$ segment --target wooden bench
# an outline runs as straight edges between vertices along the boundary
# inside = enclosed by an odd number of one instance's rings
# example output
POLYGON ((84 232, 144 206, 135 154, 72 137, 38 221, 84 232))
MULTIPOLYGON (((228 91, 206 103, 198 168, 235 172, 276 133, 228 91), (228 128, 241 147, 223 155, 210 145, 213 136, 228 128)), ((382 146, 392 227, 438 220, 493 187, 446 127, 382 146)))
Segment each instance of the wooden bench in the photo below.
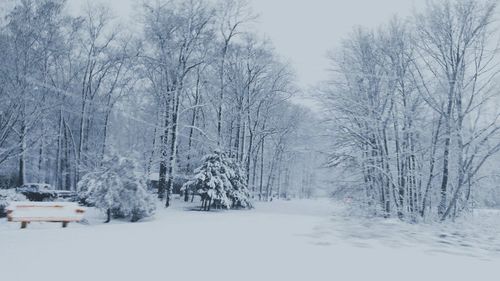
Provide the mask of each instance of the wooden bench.
POLYGON ((33 222, 58 222, 62 223, 62 227, 66 227, 71 222, 78 222, 82 220, 85 212, 85 209, 76 203, 68 202, 31 202, 13 202, 6 208, 8 221, 13 222, 21 222, 21 228, 26 228, 28 223, 33 222))

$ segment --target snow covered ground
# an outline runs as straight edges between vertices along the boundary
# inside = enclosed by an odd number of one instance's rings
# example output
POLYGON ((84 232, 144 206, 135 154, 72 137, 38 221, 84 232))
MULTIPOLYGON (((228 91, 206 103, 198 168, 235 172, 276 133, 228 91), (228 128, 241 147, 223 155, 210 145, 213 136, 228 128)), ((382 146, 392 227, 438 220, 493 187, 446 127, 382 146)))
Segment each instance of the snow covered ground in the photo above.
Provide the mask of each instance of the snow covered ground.
POLYGON ((105 217, 94 210, 87 213, 89 224, 71 224, 64 230, 58 224, 34 223, 24 230, 18 229, 19 225, 0 220, 0 280, 10 281, 27 280, 142 280, 308 280, 439 280, 498 280, 500 272, 500 213, 496 211, 482 211, 475 214, 470 227, 460 223, 448 225, 407 225, 394 220, 372 220, 346 217, 342 206, 327 200, 305 200, 301 201, 277 201, 270 203, 257 203, 256 209, 249 211, 202 212, 189 210, 190 206, 175 200, 173 208, 167 210, 160 208, 153 220, 136 223, 115 221, 109 224, 101 224, 105 217))

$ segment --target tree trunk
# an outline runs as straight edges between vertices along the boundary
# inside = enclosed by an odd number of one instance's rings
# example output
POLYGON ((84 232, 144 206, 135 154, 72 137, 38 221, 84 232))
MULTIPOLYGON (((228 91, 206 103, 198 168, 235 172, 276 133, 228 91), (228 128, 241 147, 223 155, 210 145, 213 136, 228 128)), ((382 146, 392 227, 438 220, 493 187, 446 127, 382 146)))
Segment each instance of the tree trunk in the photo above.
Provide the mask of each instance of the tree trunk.
POLYGON ((170 92, 166 98, 164 102, 165 110, 164 120, 164 124, 163 133, 161 137, 161 155, 159 172, 158 193, 158 198, 162 200, 165 197, 165 193, 167 189, 167 183, 168 151, 168 141, 169 129, 170 121, 169 123, 170 113, 170 92))
POLYGON ((262 200, 263 185, 264 169, 264 155, 265 141, 265 137, 262 138, 261 147, 261 157, 260 170, 260 174, 259 193, 259 200, 262 200))
POLYGON ((107 209, 106 212, 107 218, 105 222, 105 223, 109 223, 111 220, 111 209, 107 209))
POLYGON ((170 195, 173 190, 175 175, 176 170, 175 169, 177 157, 177 136, 178 130, 179 114, 180 94, 182 90, 182 83, 177 89, 173 99, 174 105, 172 116, 172 121, 171 142, 170 161, 168 173, 167 192, 165 208, 170 206, 170 195))

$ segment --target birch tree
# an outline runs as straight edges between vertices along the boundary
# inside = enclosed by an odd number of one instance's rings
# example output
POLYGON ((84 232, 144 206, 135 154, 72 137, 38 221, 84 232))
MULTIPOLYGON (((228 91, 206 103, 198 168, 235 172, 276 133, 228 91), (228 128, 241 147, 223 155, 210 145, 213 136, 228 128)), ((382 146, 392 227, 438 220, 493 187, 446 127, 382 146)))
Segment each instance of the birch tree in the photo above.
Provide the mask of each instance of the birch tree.
POLYGON ((487 105, 497 99, 497 93, 494 89, 497 70, 495 49, 490 41, 495 37, 491 27, 495 3, 471 1, 456 1, 432 2, 411 20, 403 21, 395 19, 378 30, 356 29, 344 43, 339 53, 332 55, 334 71, 322 97, 329 113, 328 121, 334 129, 335 135, 329 162, 333 166, 340 166, 353 173, 364 193, 357 195, 370 212, 387 217, 394 215, 414 222, 429 217, 444 220, 455 217, 469 207, 473 187, 484 163, 499 150, 498 135, 498 110, 487 105))

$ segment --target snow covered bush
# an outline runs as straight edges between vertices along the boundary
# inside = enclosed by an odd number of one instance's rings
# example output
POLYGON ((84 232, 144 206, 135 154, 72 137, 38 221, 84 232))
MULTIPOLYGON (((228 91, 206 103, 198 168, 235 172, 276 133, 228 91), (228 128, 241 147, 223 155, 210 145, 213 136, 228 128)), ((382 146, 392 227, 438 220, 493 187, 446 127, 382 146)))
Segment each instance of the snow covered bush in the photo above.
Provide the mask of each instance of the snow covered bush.
POLYGON ((202 208, 205 210, 210 210, 211 206, 219 207, 222 206, 226 208, 251 208, 250 194, 246 184, 246 175, 238 162, 219 151, 216 151, 212 154, 206 155, 203 159, 203 164, 195 170, 195 175, 191 180, 184 184, 182 190, 188 190, 197 191, 200 195, 202 199, 202 208))
POLYGON ((130 217, 132 222, 154 215, 156 207, 154 196, 147 191, 147 186, 145 180, 137 171, 137 165, 134 160, 114 155, 107 158, 100 169, 94 172, 86 174, 77 185, 80 191, 80 196, 85 202, 107 212, 107 223, 112 217, 130 217))
POLYGON ((23 195, 18 193, 13 189, 0 189, 0 218, 6 216, 5 209, 9 204, 10 202, 19 201, 27 201, 26 197, 23 195))

